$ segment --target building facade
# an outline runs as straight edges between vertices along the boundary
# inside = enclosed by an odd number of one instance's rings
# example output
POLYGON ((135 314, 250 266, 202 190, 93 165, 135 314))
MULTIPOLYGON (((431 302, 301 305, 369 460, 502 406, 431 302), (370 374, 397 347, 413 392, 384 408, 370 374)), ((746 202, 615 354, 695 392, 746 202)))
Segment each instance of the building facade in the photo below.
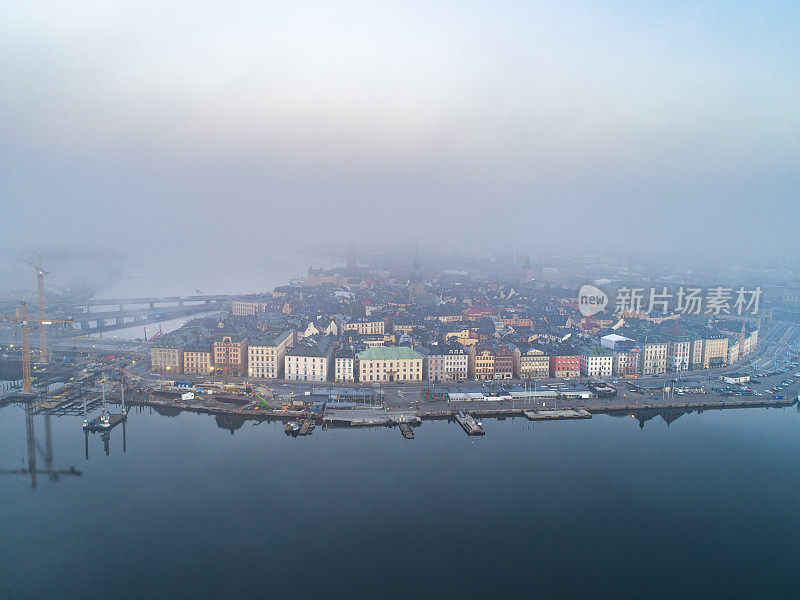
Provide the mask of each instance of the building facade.
POLYGON ((690 366, 691 351, 692 345, 688 337, 676 337, 668 340, 667 353, 667 370, 674 372, 687 371, 690 366))
POLYGON ((345 331, 356 331, 361 336, 375 334, 383 334, 385 330, 385 324, 384 320, 370 319, 361 319, 350 322, 345 325, 345 331))
POLYGON ((598 347, 586 349, 581 355, 581 375, 588 377, 608 377, 612 375, 613 367, 613 357, 611 352, 607 348, 598 347))
POLYGON ((166 340, 157 340, 151 347, 150 351, 151 359, 151 370, 155 372, 179 374, 183 372, 183 349, 181 345, 174 344, 166 340))
POLYGON ((665 374, 667 367, 667 350, 668 344, 664 341, 655 341, 653 342, 645 342, 641 344, 640 373, 644 376, 649 376, 665 374))
POLYGON ((495 362, 493 349, 489 347, 478 347, 472 346, 471 359, 473 367, 474 378, 478 380, 485 380, 494 379, 494 370, 495 362))
POLYGON ((368 348, 358 354, 358 370, 360 382, 402 382, 421 381, 423 376, 423 356, 411 348, 403 346, 383 347, 368 348))
POLYGON ((466 349, 459 344, 452 344, 432 351, 427 358, 427 379, 432 382, 440 382, 463 381, 468 378, 469 362, 469 355, 466 349))
POLYGON ((294 338, 293 331, 287 330, 277 334, 260 336, 251 340, 248 346, 248 377, 254 378, 275 379, 282 378, 284 371, 284 358, 287 350, 292 346, 294 338))
POLYGON ((183 370, 184 374, 201 375, 208 375, 215 371, 213 360, 212 348, 210 344, 208 345, 195 345, 185 348, 184 353, 184 365, 183 370))
POLYGON ((332 337, 327 336, 321 336, 317 339, 299 344, 287 351, 284 359, 285 379, 291 381, 325 381, 329 379, 332 362, 334 346, 332 337))
POLYGON ((716 367, 724 366, 727 362, 729 355, 728 348, 729 338, 722 334, 710 334, 703 339, 703 350, 702 367, 705 369, 716 367))
POLYGON ((266 308, 266 303, 258 301, 238 300, 233 300, 231 308, 233 316, 247 316, 259 314, 266 308))
POLYGON ((550 357, 540 350, 536 349, 530 349, 527 353, 519 355, 519 366, 517 370, 520 377, 524 379, 543 378, 548 378, 550 371, 550 357))
POLYGON ((334 358, 334 380, 337 382, 354 382, 356 373, 355 364, 355 354, 352 348, 346 346, 336 351, 334 358))
POLYGON ((233 333, 219 333, 214 338, 213 344, 214 362, 214 367, 216 372, 223 375, 244 376, 247 372, 247 338, 241 334, 233 333))
POLYGON ((508 345, 501 345, 494 349, 494 379, 514 379, 516 361, 519 350, 515 347, 508 345))
POLYGON ((550 376, 555 378, 580 377, 580 355, 552 355, 550 358, 550 376))

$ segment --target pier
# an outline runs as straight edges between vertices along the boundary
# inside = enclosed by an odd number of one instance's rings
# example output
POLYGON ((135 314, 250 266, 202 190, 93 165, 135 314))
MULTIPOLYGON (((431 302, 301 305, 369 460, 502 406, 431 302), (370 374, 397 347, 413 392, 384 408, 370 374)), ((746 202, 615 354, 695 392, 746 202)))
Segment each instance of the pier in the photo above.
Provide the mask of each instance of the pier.
POLYGON ((102 419, 102 416, 89 420, 87 424, 83 426, 84 431, 89 431, 93 432, 100 431, 109 431, 127 419, 127 414, 124 413, 120 414, 115 414, 107 413, 107 421, 102 419))
POLYGON ((590 412, 582 408, 574 409, 559 409, 547 410, 523 411, 524 416, 529 420, 533 421, 550 420, 586 419, 590 419, 592 415, 590 412))
POLYGON ((314 425, 312 418, 307 417, 302 421, 300 429, 297 435, 300 436, 305 436, 310 434, 313 429, 314 425))
POLYGON ((454 417, 459 424, 469 436, 478 436, 486 434, 482 427, 470 414, 460 411, 453 414, 454 417))
POLYGON ((399 423, 399 428, 402 434, 405 439, 414 439, 414 433, 412 428, 410 424, 406 422, 399 423))

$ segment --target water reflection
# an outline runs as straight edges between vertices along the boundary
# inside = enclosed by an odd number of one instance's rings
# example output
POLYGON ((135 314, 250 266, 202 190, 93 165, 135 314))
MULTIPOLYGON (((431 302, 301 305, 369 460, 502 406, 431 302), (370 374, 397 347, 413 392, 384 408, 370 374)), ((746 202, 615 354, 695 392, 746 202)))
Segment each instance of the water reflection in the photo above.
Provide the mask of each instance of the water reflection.
POLYGON ((24 407, 27 453, 27 464, 21 469, 0 469, 0 475, 30 475, 31 488, 36 488, 38 484, 37 475, 47 475, 50 481, 58 481, 61 476, 79 476, 83 473, 71 466, 67 469, 57 469, 54 465, 54 451, 52 439, 52 426, 50 414, 44 414, 44 424, 45 444, 44 449, 36 439, 34 415, 35 417, 35 407, 33 402, 25 402, 24 407), (37 451, 44 460, 45 468, 40 470, 37 466, 37 451))
POLYGON ((241 428, 247 420, 246 418, 235 415, 217 415, 215 418, 216 423, 219 428, 230 430, 231 435, 233 435, 235 431, 241 428))
POLYGON ((630 412, 620 413, 621 412, 609 413, 609 416, 620 417, 625 417, 629 415, 637 420, 641 429, 643 429, 646 422, 656 417, 661 417, 666 424, 668 426, 682 416, 688 414, 695 412, 703 412, 695 409, 677 408, 654 408, 650 409, 641 409, 630 412))
POLYGON ((176 417, 181 414, 182 410, 180 408, 167 406, 156 406, 151 408, 157 413, 162 416, 169 417, 176 417))
MULTIPOLYGON (((99 435, 106 456, 110 456, 110 442, 113 429, 109 431, 97 432, 90 432, 84 429, 85 445, 85 459, 89 461, 89 437, 92 436, 99 435)), ((121 422, 123 454, 127 452, 127 420, 121 422)))

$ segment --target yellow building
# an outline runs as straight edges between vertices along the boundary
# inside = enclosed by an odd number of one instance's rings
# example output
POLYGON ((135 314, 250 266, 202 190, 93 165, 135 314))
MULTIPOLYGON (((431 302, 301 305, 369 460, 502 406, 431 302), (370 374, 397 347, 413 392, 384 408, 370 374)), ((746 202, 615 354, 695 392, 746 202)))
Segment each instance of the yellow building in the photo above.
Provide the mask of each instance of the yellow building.
POLYGON ((469 328, 464 328, 445 333, 445 340, 449 340, 454 339, 465 347, 474 346, 479 340, 477 334, 469 328))
POLYGON ((490 348, 476 348, 472 345, 470 357, 472 357, 474 377, 479 380, 485 380, 494 379, 495 363, 495 358, 494 351, 490 348))
POLYGON ((550 365, 550 357, 540 350, 536 349, 531 349, 525 354, 520 355, 518 359, 519 363, 516 368, 516 372, 518 372, 521 378, 525 379, 538 378, 545 378, 549 377, 550 365))
POLYGON ((385 323, 383 320, 369 319, 362 319, 345 324, 345 331, 356 331, 358 335, 383 334, 385 329, 385 323))
POLYGON ((186 374, 201 375, 209 375, 214 371, 211 347, 210 345, 198 345, 187 347, 184 351, 184 363, 183 372, 186 374))
POLYGON ((726 365, 729 354, 729 338, 722 334, 715 334, 703 339, 703 360, 702 362, 704 370, 713 367, 726 365))
POLYGON ((423 356, 411 348, 403 346, 393 347, 381 346, 364 350, 358 354, 358 370, 360 382, 398 382, 421 381, 423 376, 423 356))

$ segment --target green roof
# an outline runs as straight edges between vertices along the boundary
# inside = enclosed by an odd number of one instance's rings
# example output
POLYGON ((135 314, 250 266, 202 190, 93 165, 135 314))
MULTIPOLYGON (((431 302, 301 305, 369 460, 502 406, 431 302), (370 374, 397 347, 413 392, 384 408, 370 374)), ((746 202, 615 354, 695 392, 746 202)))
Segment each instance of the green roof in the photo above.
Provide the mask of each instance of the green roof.
POLYGON ((406 346, 394 346, 388 347, 384 346, 380 346, 366 349, 358 354, 358 360, 365 360, 375 359, 386 360, 422 359, 422 355, 414 350, 406 346))
POLYGON ((612 352, 608 349, 604 347, 598 346, 590 346, 583 349, 581 353, 584 356, 612 356, 612 352))

